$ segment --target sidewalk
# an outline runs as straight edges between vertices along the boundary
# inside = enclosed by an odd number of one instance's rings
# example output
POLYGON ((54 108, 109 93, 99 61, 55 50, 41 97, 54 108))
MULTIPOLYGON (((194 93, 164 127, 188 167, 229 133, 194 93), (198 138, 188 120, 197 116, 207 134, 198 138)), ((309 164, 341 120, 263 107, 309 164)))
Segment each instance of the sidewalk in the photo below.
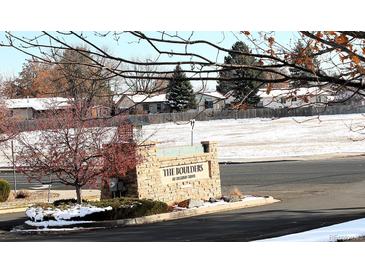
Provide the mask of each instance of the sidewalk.
POLYGON ((269 157, 253 158, 249 158, 241 157, 233 158, 221 157, 218 159, 220 164, 230 164, 251 163, 270 162, 293 161, 301 161, 322 160, 337 159, 355 157, 361 157, 365 156, 364 152, 356 152, 352 153, 334 153, 322 154, 308 155, 296 156, 292 156, 282 157, 284 156, 276 157, 269 157))

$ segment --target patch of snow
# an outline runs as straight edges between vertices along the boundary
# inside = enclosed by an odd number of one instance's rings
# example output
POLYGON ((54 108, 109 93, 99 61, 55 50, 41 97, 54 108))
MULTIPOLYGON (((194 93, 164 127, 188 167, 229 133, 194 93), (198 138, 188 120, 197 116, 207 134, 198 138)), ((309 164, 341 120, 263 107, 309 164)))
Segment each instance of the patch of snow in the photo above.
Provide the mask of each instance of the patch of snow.
POLYGON ((355 220, 334 225, 324 227, 303 232, 299 233, 292 234, 279 237, 261 240, 258 242, 333 242, 339 240, 346 240, 360 237, 365 236, 365 218, 355 220))
POLYGON ((54 213, 53 212, 53 217, 57 220, 69 220, 76 217, 84 217, 84 216, 99 212, 103 212, 105 211, 112 210, 111 206, 103 208, 100 208, 92 206, 85 206, 77 205, 69 209, 64 210, 56 209, 54 213))
POLYGON ((26 216, 30 219, 26 223, 33 226, 41 226, 45 227, 52 226, 60 226, 76 224, 81 223, 85 223, 85 221, 69 221, 73 218, 81 218, 94 213, 98 212, 102 212, 112 210, 112 206, 101 208, 89 205, 77 205, 79 204, 68 207, 67 209, 51 208, 44 209, 40 207, 31 207, 26 210, 26 216), (44 221, 45 217, 52 220, 44 221))
POLYGON ((224 204, 228 204, 230 203, 223 201, 225 200, 217 200, 217 201, 212 203, 210 202, 204 202, 204 205, 198 208, 212 207, 224 204))
POLYGON ((53 228, 43 227, 45 228, 29 229, 13 229, 9 232, 16 232, 14 233, 21 232, 37 232, 41 231, 48 232, 57 231, 55 232, 72 231, 81 230, 85 230, 85 228, 84 227, 80 227, 64 228, 53 228))
POLYGON ((58 220, 53 220, 37 222, 31 221, 29 220, 25 222, 28 225, 38 227, 42 227, 47 228, 48 226, 55 227, 71 225, 80 224, 91 223, 94 221, 76 221, 58 220))
MULTIPOLYGON (((217 200, 217 201, 212 203, 210 202, 203 202, 205 203, 201 206, 192 208, 190 209, 202 208, 211 207, 228 204, 230 204, 233 202, 227 202, 222 199, 221 200, 217 200)), ((255 200, 260 200, 265 199, 264 197, 260 197, 256 196, 247 195, 243 197, 245 198, 240 199, 239 203, 240 202, 245 202, 255 200)), ((176 206, 173 207, 173 210, 176 211, 189 210, 189 208, 181 207, 180 207, 176 205, 176 206)))

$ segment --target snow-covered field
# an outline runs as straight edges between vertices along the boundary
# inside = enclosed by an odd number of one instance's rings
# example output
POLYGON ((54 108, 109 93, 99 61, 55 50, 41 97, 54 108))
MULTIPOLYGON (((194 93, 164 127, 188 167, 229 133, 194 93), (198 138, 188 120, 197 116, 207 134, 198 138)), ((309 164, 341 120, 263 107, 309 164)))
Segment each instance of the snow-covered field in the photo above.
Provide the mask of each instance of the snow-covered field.
POLYGON ((294 234, 286 235, 281 237, 273 238, 262 240, 259 242, 322 242, 331 242, 341 240, 346 240, 360 237, 365 236, 365 218, 356 220, 342 223, 335 225, 324 227, 303 232, 294 234))
MULTIPOLYGON (((315 157, 365 153, 365 141, 354 141, 364 139, 365 135, 353 131, 365 125, 365 114, 348 114, 346 115, 331 115, 315 117, 293 117, 276 119, 258 118, 252 119, 196 121, 194 129, 194 143, 197 144, 205 140, 217 141, 219 147, 218 156, 220 161, 254 161, 288 159, 295 157, 311 158, 315 157)), ((159 124, 144 126, 142 132, 142 140, 158 141, 160 146, 171 146, 190 145, 191 129, 189 122, 179 122, 179 124, 171 123, 159 124)), ((0 167, 11 167, 10 163, 0 150, 0 167)))
MULTIPOLYGON (((194 129, 194 143, 197 144, 201 141, 206 140, 217 141, 219 145, 219 160, 221 161, 283 159, 293 157, 307 157, 334 154, 357 154, 365 153, 365 141, 353 141, 365 137, 353 130, 365 125, 365 114, 350 114, 348 115, 331 115, 316 117, 300 117, 273 119, 257 118, 253 119, 196 121, 194 129)), ((143 127, 143 138, 160 142, 160 146, 190 145, 190 124, 186 123, 177 124, 171 123, 149 125, 143 127)))

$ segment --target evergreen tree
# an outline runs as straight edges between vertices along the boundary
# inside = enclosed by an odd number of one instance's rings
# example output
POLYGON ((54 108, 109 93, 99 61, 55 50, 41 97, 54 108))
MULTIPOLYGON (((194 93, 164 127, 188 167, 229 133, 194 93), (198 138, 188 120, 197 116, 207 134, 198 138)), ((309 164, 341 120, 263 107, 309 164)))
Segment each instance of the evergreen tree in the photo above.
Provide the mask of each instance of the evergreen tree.
MULTIPOLYGON (((220 78, 224 78, 237 79, 232 81, 218 80, 217 90, 223 94, 231 92, 237 102, 244 103, 250 105, 256 105, 259 101, 259 96, 256 96, 261 83, 257 81, 244 79, 245 78, 250 78, 254 79, 260 78, 264 78, 261 72, 256 70, 244 68, 238 68, 231 70, 222 70, 218 73, 220 78)), ((237 52, 244 52, 249 53, 250 51, 247 45, 240 41, 235 43, 232 47, 232 51, 235 52, 230 52, 228 56, 226 56, 224 60, 224 64, 231 65, 258 65, 255 57, 251 56, 243 55, 237 52)))
MULTIPOLYGON (((298 66, 307 69, 311 71, 319 69, 320 64, 316 57, 314 56, 312 51, 309 47, 305 47, 303 43, 299 40, 295 46, 292 55, 291 61, 298 66)), ((289 70, 292 77, 313 77, 314 74, 302 70, 298 68, 291 67, 289 70)), ((309 87, 310 83, 308 80, 296 79, 290 82, 291 88, 309 87)))
POLYGON ((189 109, 196 108, 196 104, 195 97, 192 86, 190 82, 182 71, 180 65, 177 65, 171 78, 169 81, 167 88, 167 99, 172 110, 183 111, 189 109))

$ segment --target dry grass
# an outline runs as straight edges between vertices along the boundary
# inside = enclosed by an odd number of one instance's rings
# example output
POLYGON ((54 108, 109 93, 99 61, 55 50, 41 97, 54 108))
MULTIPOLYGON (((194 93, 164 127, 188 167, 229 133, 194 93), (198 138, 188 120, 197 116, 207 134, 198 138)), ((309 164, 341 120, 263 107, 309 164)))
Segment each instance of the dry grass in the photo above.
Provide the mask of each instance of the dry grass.
POLYGON ((229 193, 229 194, 231 197, 235 197, 242 198, 243 197, 243 193, 236 187, 234 187, 229 193))

